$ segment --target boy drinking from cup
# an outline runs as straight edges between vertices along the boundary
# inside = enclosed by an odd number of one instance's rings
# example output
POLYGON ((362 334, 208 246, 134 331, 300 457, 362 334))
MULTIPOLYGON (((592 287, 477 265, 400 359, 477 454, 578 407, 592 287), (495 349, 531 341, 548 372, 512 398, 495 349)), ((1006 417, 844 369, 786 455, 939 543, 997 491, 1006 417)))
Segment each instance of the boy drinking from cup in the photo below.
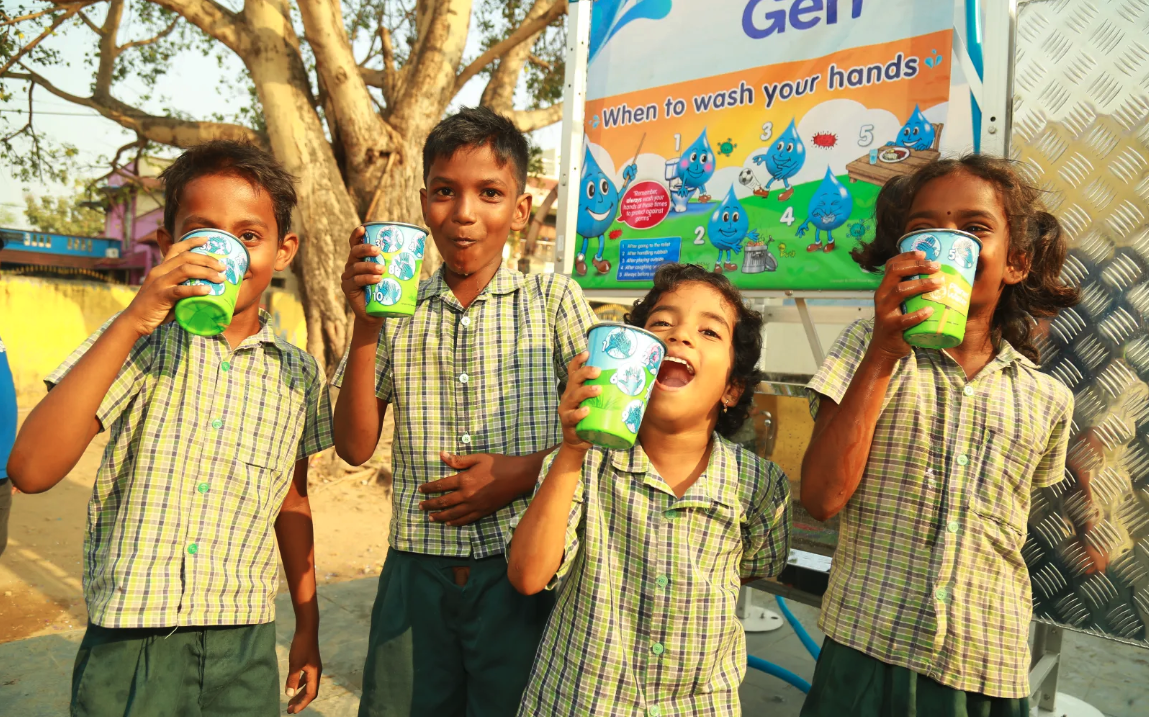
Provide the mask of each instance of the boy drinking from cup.
POLYGON ((188 705, 198 705, 203 715, 277 715, 280 710, 274 618, 278 576, 275 548, 277 538, 297 620, 287 683, 291 714, 302 710, 317 694, 320 672, 312 522, 307 495, 307 457, 332 445, 328 390, 312 356, 275 336, 258 304, 274 272, 288 267, 300 241, 289 229, 296 198, 292 179, 265 150, 238 142, 215 141, 189 149, 160 175, 165 184, 164 225, 156 234, 166 259, 149 273, 132 303, 94 334, 45 380, 51 391, 29 415, 17 439, 9 465, 11 479, 23 493, 46 492, 68 474, 98 431, 111 432, 88 508, 84 579, 89 625, 75 662, 71 714, 101 716, 182 714, 188 705), (240 239, 250 258, 230 323, 221 334, 208 337, 191 334, 170 318, 179 299, 207 295, 213 287, 184 283, 193 278, 221 285, 225 266, 213 256, 190 251, 206 238, 175 239, 198 229, 222 230, 240 239))
POLYGON ((413 316, 376 319, 365 312, 364 288, 383 282, 386 268, 370 259, 380 255, 380 247, 363 242, 364 228, 353 231, 342 287, 356 315, 351 344, 333 382, 341 388, 336 404, 337 452, 350 463, 363 464, 375 451, 388 405, 395 409, 394 492, 388 552, 373 610, 359 715, 514 715, 553 601, 547 596, 518 595, 507 579, 503 536, 513 511, 523 511, 545 455, 562 439, 556 410, 570 360, 585 348, 584 333, 595 320, 577 285, 562 275, 525 275, 502 268, 502 252, 510 232, 521 230, 530 218, 531 198, 525 191, 528 142, 509 120, 483 108, 463 110, 441 122, 428 136, 423 152, 425 189, 421 190, 423 217, 445 263, 419 287, 413 316))

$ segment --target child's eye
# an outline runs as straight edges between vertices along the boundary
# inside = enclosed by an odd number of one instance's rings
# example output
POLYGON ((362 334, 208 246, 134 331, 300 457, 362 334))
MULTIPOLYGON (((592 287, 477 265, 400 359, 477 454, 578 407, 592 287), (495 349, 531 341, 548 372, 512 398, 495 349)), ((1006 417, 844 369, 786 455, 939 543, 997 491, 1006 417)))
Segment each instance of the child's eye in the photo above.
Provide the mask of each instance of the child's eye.
POLYGON ((713 338, 720 338, 719 334, 713 330, 703 328, 705 329, 701 329, 701 333, 702 333, 713 338))
POLYGON ((660 326, 669 326, 669 322, 664 320, 655 320, 650 323, 650 327, 652 328, 660 326))
POLYGON ((244 242, 250 242, 259 241, 260 236, 253 232, 249 231, 241 234, 240 237, 244 242))
POLYGON ((435 190, 435 194, 438 196, 450 196, 451 192, 450 188, 445 187, 441 187, 435 190))
POLYGON ((484 189, 483 192, 483 196, 490 198, 497 198, 501 196, 501 192, 497 190, 493 189, 484 189))

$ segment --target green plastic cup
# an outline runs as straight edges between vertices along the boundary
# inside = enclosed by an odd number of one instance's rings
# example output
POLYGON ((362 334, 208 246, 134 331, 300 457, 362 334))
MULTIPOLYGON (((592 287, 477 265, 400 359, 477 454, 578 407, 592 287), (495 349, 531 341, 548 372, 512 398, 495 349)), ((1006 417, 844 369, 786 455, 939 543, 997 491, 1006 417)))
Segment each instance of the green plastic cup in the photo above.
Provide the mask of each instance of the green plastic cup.
MULTIPOLYGON (((968 310, 981 244, 976 236, 959 230, 937 229, 926 229, 909 233, 899 240, 900 252, 922 251, 928 260, 939 262, 940 270, 931 277, 944 279, 944 285, 939 289, 910 298, 902 304, 903 313, 911 313, 926 307, 934 308, 933 314, 925 321, 905 331, 903 335, 908 344, 924 348, 943 349, 959 346, 964 339, 968 310)), ((911 278, 931 278, 929 274, 911 278)))
POLYGON ((201 336, 213 336, 222 333, 231 323, 241 284, 250 262, 249 253, 241 241, 230 233, 214 229, 200 229, 187 233, 180 241, 199 236, 207 237, 207 243, 189 250, 194 253, 209 255, 224 263, 226 280, 222 284, 199 279, 188 279, 183 285, 206 285, 212 290, 207 295, 187 297, 177 302, 174 313, 178 324, 190 333, 201 336))
POLYGON ((395 222, 365 222, 364 242, 379 247, 380 254, 367 260, 385 266, 384 277, 381 282, 365 287, 366 301, 366 313, 373 317, 401 317, 413 315, 416 305, 420 273, 427 236, 427 231, 415 225, 395 222))
POLYGON ((616 322, 596 324, 587 331, 589 355, 587 365, 600 368, 602 372, 598 378, 589 381, 585 384, 603 386, 600 394, 584 401, 581 406, 591 408, 590 413, 576 425, 576 433, 582 439, 599 446, 611 449, 628 449, 633 446, 662 362, 666 354, 666 345, 655 335, 643 329, 616 322))

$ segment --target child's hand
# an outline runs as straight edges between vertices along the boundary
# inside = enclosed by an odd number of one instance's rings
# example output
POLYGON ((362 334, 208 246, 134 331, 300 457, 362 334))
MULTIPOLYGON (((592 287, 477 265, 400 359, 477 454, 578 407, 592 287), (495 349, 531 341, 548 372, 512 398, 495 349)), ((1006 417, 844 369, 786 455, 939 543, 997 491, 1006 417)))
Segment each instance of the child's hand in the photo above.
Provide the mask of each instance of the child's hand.
POLYGON ((363 242, 365 231, 364 226, 359 226, 351 234, 349 240, 350 249, 344 271, 341 277, 341 287, 351 306, 357 320, 373 324, 382 324, 382 318, 371 317, 366 314, 366 293, 363 287, 381 282, 384 269, 383 265, 367 261, 367 258, 380 255, 378 247, 363 242))
POLYGON ((909 298, 942 287, 943 280, 928 278, 905 281, 906 277, 922 274, 933 274, 939 270, 939 263, 926 260, 924 252, 917 251, 900 254, 890 259, 885 266, 885 273, 881 283, 875 293, 875 318, 874 333, 869 350, 876 351, 889 358, 896 360, 908 355, 912 349, 902 336, 904 331, 925 321, 933 312, 933 308, 927 307, 909 314, 902 314, 901 304, 909 298))
POLYGON ((150 335, 156 328, 169 319, 176 302, 186 297, 208 295, 210 287, 203 285, 187 286, 182 283, 189 279, 201 279, 216 283, 225 282, 224 264, 211 256, 190 252, 193 248, 203 245, 208 239, 201 235, 172 245, 163 261, 149 272, 133 301, 121 315, 120 320, 127 322, 141 336, 150 335))
POLYGON ((567 387, 560 401, 559 413, 563 434, 563 446, 585 452, 591 448, 591 444, 578 437, 575 431, 576 424, 589 414, 590 408, 579 407, 582 402, 601 393, 601 386, 594 385, 586 386, 585 381, 600 377, 601 369, 585 365, 589 357, 588 352, 582 352, 569 363, 567 387))
POLYGON ((289 699, 288 714, 297 714, 309 705, 317 696, 322 670, 317 631, 313 630, 296 630, 289 652, 289 662, 288 677, 285 684, 285 690, 289 699))

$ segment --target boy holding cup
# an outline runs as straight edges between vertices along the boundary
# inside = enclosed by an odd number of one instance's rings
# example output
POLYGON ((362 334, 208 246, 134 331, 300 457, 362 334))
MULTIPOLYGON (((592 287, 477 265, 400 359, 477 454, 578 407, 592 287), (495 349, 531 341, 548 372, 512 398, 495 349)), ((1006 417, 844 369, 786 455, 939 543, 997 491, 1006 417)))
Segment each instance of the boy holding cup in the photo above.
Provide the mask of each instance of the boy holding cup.
POLYGON ((94 334, 45 380, 51 391, 29 415, 13 448, 8 470, 15 485, 26 494, 47 491, 67 475, 98 431, 111 432, 89 505, 84 584, 90 622, 76 660, 72 689, 72 715, 176 714, 197 703, 203 714, 276 715, 280 709, 274 618, 278 576, 275 546, 277 538, 297 620, 287 683, 290 713, 300 712, 317 694, 320 671, 312 521, 307 495, 307 457, 332 445, 329 398, 313 357, 275 336, 258 304, 275 271, 288 267, 300 241, 289 229, 296 198, 291 178, 265 150, 239 142, 215 141, 189 149, 160 175, 165 184, 164 225, 156 234, 166 259, 149 273, 132 303, 94 334), (229 326, 218 336, 194 336, 170 318, 180 299, 207 295, 224 280, 225 265, 212 256, 190 251, 208 241, 204 236, 174 240, 198 229, 212 229, 238 237, 249 257, 229 326))
POLYGON ((388 404, 395 407, 394 492, 388 551, 373 611, 360 715, 514 715, 553 602, 550 596, 520 596, 508 582, 503 540, 511 515, 524 509, 545 456, 562 440, 557 408, 569 361, 585 348, 585 331, 595 320, 577 284, 555 274, 525 276, 502 267, 502 252, 510 232, 522 230, 530 217, 531 197, 525 193, 528 142, 509 120, 483 108, 466 109, 438 124, 423 147, 425 189, 421 190, 423 217, 444 260, 442 268, 420 285, 413 316, 383 319, 366 314, 363 288, 383 282, 387 269, 370 259, 380 255, 379 247, 363 242, 364 228, 354 231, 342 286, 356 315, 351 344, 333 382, 341 388, 335 411, 337 452, 348 462, 361 465, 375 452, 388 404))

